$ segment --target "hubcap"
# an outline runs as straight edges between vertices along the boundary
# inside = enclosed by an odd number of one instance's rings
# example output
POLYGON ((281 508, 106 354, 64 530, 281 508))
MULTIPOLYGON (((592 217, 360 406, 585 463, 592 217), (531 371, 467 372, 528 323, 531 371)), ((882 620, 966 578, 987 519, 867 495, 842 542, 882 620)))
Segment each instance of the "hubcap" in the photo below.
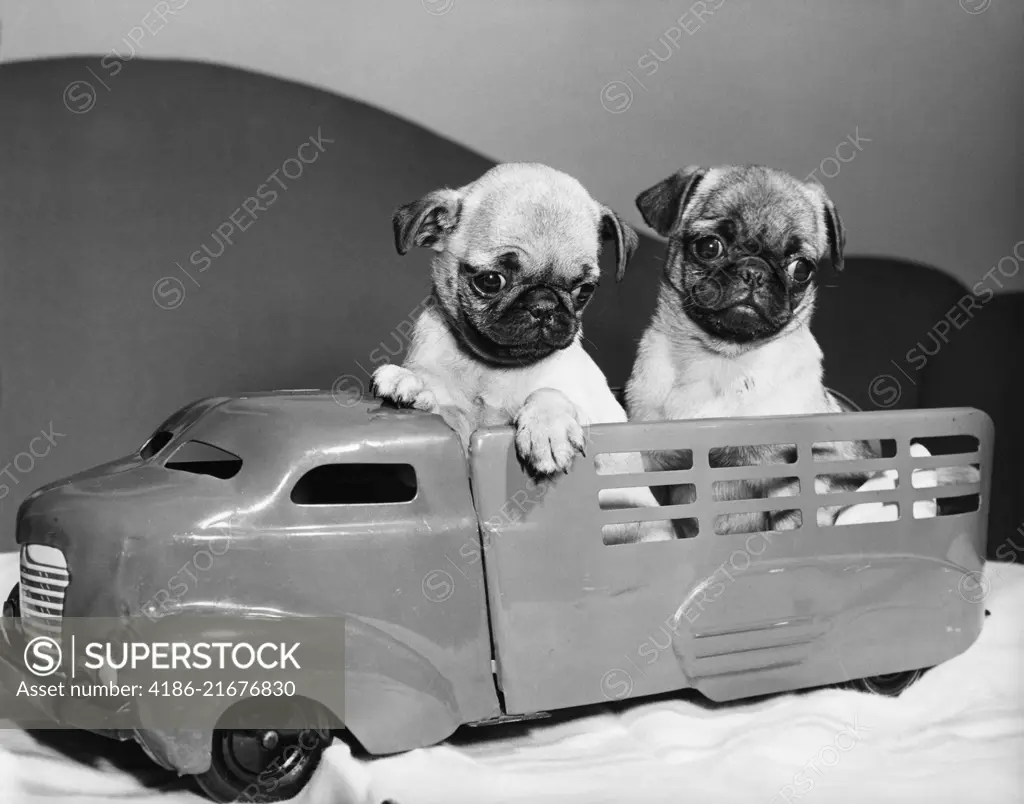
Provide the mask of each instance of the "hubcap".
POLYGON ((314 759, 322 738, 313 730, 254 730, 248 731, 238 730, 222 733, 222 752, 226 766, 237 779, 244 782, 267 781, 269 771, 272 779, 283 780, 300 776, 314 759))
POLYGON ((862 679, 861 684, 868 691, 876 694, 889 695, 894 695, 898 694, 913 684, 922 675, 920 670, 899 672, 862 679))

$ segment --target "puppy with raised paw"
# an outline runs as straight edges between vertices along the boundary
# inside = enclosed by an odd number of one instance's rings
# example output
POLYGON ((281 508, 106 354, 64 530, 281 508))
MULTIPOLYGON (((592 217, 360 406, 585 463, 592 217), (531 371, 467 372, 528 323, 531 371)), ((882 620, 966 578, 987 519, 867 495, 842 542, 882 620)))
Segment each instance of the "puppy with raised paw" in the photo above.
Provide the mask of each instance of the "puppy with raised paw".
MULTIPOLYGON (((540 479, 569 470, 576 456, 585 451, 585 427, 594 422, 626 422, 625 412, 612 393, 602 372, 581 346, 583 313, 600 280, 599 253, 603 241, 612 240, 616 253, 616 279, 621 279, 637 244, 637 236, 613 211, 594 200, 578 181, 564 173, 539 164, 513 163, 499 165, 460 189, 439 189, 397 210, 393 220, 396 249, 403 255, 418 245, 433 250, 434 303, 418 316, 404 365, 384 365, 374 373, 374 392, 395 403, 441 414, 461 435, 464 445, 477 427, 512 424, 515 428, 515 445, 520 461, 531 475, 540 479)), ((610 496, 630 505, 657 505, 652 495, 645 489, 602 492, 602 505, 616 506, 610 496)), ((625 463, 611 471, 643 471, 638 455, 606 456, 608 461, 625 463)))

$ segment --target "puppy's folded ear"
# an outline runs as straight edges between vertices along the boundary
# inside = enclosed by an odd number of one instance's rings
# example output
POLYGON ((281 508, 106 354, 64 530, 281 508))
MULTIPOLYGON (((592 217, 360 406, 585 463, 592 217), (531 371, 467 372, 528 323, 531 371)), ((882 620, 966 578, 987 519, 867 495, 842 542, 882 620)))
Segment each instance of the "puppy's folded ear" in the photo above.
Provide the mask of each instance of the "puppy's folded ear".
POLYGON ((613 240, 615 244, 616 254, 616 281, 622 281, 628 262, 634 254, 638 246, 638 237, 635 231, 620 218, 617 214, 607 207, 602 207, 602 212, 600 236, 602 241, 613 240))
POLYGON ((814 182, 807 182, 823 211, 823 219, 831 263, 836 271, 842 271, 844 264, 844 253, 846 242, 845 228, 835 205, 827 195, 820 183, 814 182))
POLYGON ((698 166, 688 166, 639 194, 636 199, 636 204, 645 221, 650 227, 663 236, 670 234, 685 211, 697 188, 709 170, 698 166))
POLYGON ((438 251, 443 250, 445 240, 458 225, 461 209, 461 201, 455 190, 443 189, 431 193, 418 200, 402 206, 395 211, 392 218, 396 250, 401 256, 416 246, 428 247, 438 251))
POLYGON ((826 199, 824 206, 824 212, 826 228, 829 240, 830 254, 833 265, 836 271, 841 271, 845 265, 843 256, 846 242, 846 235, 844 226, 835 206, 830 200, 826 199))

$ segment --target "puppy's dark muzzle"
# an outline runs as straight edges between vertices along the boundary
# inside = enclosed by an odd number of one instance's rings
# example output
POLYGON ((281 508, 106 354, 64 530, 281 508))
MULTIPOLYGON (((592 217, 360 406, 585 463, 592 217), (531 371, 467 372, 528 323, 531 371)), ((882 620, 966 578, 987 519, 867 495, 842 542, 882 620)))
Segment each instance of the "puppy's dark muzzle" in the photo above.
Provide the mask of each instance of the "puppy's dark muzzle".
POLYGON ((539 324, 547 324, 554 318, 561 306, 558 298, 553 291, 545 288, 534 288, 524 294, 521 304, 539 324))
POLYGON ((772 276, 774 270, 764 259, 757 257, 745 257, 737 264, 736 275, 752 292, 766 285, 772 276))
POLYGON ((751 255, 740 257, 728 273, 727 285, 719 298, 715 308, 721 311, 729 311, 737 315, 747 314, 765 317, 773 306, 773 299, 778 281, 777 271, 768 260, 751 255))
POLYGON ((533 324, 539 332, 543 341, 553 346, 562 347, 573 338, 575 319, 568 312, 555 292, 547 288, 534 288, 524 294, 521 305, 529 314, 533 324))

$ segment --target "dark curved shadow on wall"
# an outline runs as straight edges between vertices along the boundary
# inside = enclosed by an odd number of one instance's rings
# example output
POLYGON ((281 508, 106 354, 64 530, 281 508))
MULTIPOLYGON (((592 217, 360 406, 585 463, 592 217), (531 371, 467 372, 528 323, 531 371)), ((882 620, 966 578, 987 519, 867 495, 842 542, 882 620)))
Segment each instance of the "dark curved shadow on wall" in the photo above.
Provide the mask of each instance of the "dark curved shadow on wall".
MULTIPOLYGON (((465 184, 494 164, 476 153, 385 111, 317 89, 228 67, 177 61, 132 61, 113 76, 97 71, 98 59, 76 58, 0 65, 0 95, 6 123, 0 129, 0 344, 0 466, 14 459, 42 429, 60 433, 45 457, 35 458, 0 506, 0 546, 12 544, 13 512, 31 489, 84 467, 133 450, 163 417, 191 399, 248 390, 289 387, 328 387, 342 374, 366 385, 375 362, 401 351, 412 315, 429 291, 428 252, 400 257, 394 252, 390 221, 393 208, 437 187, 465 184)), ((885 260, 849 260, 840 288, 824 288, 815 327, 828 358, 828 381, 866 408, 869 380, 884 370, 894 343, 912 345, 965 290, 954 280, 928 267, 885 260)), ((642 234, 639 251, 621 285, 611 280, 610 255, 605 255, 606 280, 587 313, 587 346, 616 386, 624 383, 653 305, 662 265, 662 243, 642 234)), ((900 405, 929 404, 909 383, 900 405)))

